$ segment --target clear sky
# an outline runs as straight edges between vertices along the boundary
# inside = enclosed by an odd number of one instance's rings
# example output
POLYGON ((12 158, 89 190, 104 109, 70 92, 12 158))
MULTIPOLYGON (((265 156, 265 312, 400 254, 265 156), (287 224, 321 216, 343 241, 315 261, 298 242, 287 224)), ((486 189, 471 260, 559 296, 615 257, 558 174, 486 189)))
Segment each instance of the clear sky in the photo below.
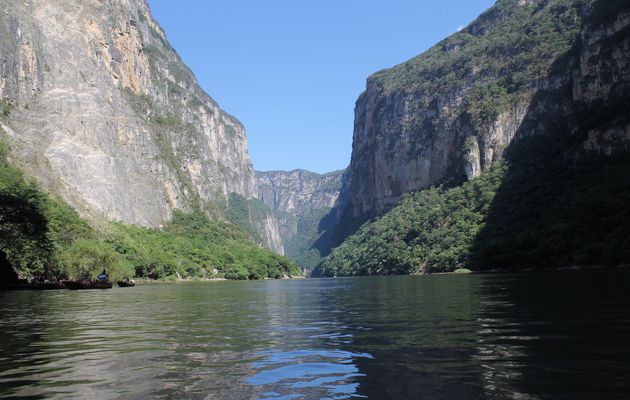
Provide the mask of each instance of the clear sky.
POLYGON ((321 173, 344 168, 349 164, 351 151, 355 100, 364 89, 366 77, 380 69, 394 66, 422 52, 475 19, 478 15, 493 4, 493 0, 154 0, 149 0, 153 15, 164 29, 170 42, 197 77, 200 84, 219 104, 224 110, 238 118, 246 127, 250 154, 256 170, 286 170, 302 168, 321 173))

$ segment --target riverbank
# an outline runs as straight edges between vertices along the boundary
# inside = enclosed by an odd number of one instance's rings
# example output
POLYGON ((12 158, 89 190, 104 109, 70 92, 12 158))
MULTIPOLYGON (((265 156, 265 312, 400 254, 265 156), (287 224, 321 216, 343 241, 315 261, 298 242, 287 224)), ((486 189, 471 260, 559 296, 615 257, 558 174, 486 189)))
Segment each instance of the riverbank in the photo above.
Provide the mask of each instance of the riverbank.
POLYGON ((237 281, 255 281, 278 280, 294 280, 307 279, 303 276, 286 276, 279 278, 272 278, 250 279, 245 279, 241 280, 235 279, 228 279, 224 277, 200 278, 196 277, 190 278, 175 277, 170 279, 168 278, 155 280, 143 278, 135 278, 133 279, 136 285, 145 285, 168 284, 187 283, 214 282, 237 281))

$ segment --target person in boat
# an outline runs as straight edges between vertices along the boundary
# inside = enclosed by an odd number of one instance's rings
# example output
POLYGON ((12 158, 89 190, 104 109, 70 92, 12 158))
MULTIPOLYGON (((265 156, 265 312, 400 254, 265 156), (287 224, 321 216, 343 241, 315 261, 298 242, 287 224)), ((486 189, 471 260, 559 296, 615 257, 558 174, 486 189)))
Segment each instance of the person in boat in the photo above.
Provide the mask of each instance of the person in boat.
POLYGON ((97 276, 97 278, 99 281, 106 282, 109 280, 109 276, 107 273, 106 269, 103 269, 102 273, 97 276))

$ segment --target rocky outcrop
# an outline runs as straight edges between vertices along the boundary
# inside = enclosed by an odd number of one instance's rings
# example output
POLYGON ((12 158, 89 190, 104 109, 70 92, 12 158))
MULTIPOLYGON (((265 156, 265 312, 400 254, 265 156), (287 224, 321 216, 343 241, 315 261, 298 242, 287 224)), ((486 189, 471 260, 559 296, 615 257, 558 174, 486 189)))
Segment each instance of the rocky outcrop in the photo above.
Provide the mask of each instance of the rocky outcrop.
POLYGON ((563 0, 558 1, 536 0, 499 0, 495 5, 466 28, 438 44, 424 54, 396 67, 376 73, 367 79, 367 89, 356 102, 352 157, 337 204, 331 215, 337 222, 330 245, 337 244, 363 222, 384 212, 397 203, 404 194, 450 180, 472 179, 488 169, 493 161, 499 159, 510 144, 522 137, 553 132, 559 129, 570 130, 583 144, 582 148, 610 154, 629 141, 628 121, 618 120, 628 112, 606 113, 613 108, 627 107, 630 77, 630 64, 628 58, 629 4, 622 2, 563 0), (605 124, 590 120, 614 114, 615 120, 605 124), (587 137, 580 137, 578 133, 586 129, 587 137))
POLYGON ((257 194, 244 128, 240 122, 223 111, 199 86, 193 74, 183 63, 152 16, 145 0, 81 1, 1 1, 0 33, 4 39, 0 44, 0 97, 2 104, 2 128, 10 144, 12 161, 46 188, 60 196, 85 215, 147 226, 157 226, 170 219, 173 208, 188 210, 199 207, 211 215, 219 216, 227 206, 227 195, 235 192, 249 199, 257 194))
POLYGON ((284 255, 285 253, 282 236, 281 237, 278 221, 272 214, 268 214, 258 221, 253 221, 257 230, 265 240, 265 246, 277 254, 284 255))

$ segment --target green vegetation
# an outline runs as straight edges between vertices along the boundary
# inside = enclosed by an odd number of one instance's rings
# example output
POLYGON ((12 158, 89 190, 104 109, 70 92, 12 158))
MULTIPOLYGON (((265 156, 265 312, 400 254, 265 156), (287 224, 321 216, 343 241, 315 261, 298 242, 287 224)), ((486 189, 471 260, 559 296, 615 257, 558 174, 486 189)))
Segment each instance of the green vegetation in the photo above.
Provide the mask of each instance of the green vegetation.
POLYGON ((572 156, 568 149, 574 148, 575 137, 567 135, 545 135, 524 140, 514 147, 508 156, 511 166, 499 189, 487 216, 487 222, 477 238, 471 260, 476 269, 500 268, 505 269, 550 268, 599 265, 612 266, 630 263, 630 214, 628 206, 630 202, 630 156, 620 145, 616 154, 608 156, 591 153, 572 156))
POLYGON ((50 258, 53 252, 53 246, 47 235, 46 196, 40 191, 35 183, 26 181, 20 171, 8 165, 6 158, 8 150, 5 142, 0 142, 0 250, 11 264, 25 271, 36 273, 41 273, 51 269, 50 258))
POLYGON ((75 278, 87 275, 94 276, 106 269, 110 275, 111 279, 116 280, 133 276, 133 272, 129 264, 125 262, 124 258, 118 253, 107 243, 101 240, 85 239, 80 239, 76 240, 66 249, 61 253, 58 261, 59 265, 63 266, 63 275, 75 278))
POLYGON ((228 209, 226 213, 227 220, 249 234, 249 235, 258 242, 262 244, 263 240, 256 226, 263 222, 273 212, 263 202, 257 199, 248 199, 236 193, 230 193, 228 200, 228 209))
POLYGON ((467 102, 466 106, 469 114, 471 115, 476 126, 486 126, 494 122, 502 111, 506 109, 509 104, 510 100, 509 96, 505 87, 494 82, 486 85, 477 87, 471 90, 471 92, 467 97, 467 102))
POLYGON ((230 279, 249 279, 280 278, 284 276, 294 276, 299 274, 297 267, 286 258, 275 254, 252 243, 248 234, 234 224, 214 222, 200 212, 187 214, 175 210, 173 221, 162 230, 152 229, 120 224, 115 225, 113 231, 106 240, 133 268, 136 276, 154 279, 166 278, 178 275, 185 278, 203 278, 224 277, 230 279))
POLYGON ((133 276, 154 279, 197 278, 260 279, 299 275, 299 270, 288 259, 261 248, 253 242, 250 234, 236 225, 213 221, 199 211, 188 214, 176 210, 172 221, 163 229, 153 229, 114 223, 103 231, 96 231, 70 207, 62 201, 46 195, 35 182, 27 181, 20 171, 8 165, 6 160, 7 146, 0 140, 0 250, 19 275, 26 278, 41 276, 48 278, 75 278, 88 274, 94 276, 106 268, 113 280, 133 276))
POLYGON ((10 117, 9 116, 15 107, 15 104, 5 99, 1 99, 0 102, 0 116, 4 118, 10 117))
POLYGON ((318 229, 320 221, 327 215, 330 210, 329 208, 324 208, 305 213, 297 222, 297 231, 294 236, 284 242, 285 252, 288 258, 295 262, 302 268, 307 271, 311 271, 323 260, 320 251, 313 246, 318 237, 318 229))
POLYGON ((145 45, 142 47, 142 51, 148 56, 151 57, 155 57, 159 56, 160 52, 160 51, 156 46, 148 44, 149 45, 145 45))
POLYGON ((426 101, 459 92, 464 88, 472 88, 471 92, 464 92, 466 103, 464 110, 481 122, 487 120, 528 91, 538 78, 548 76, 556 60, 569 51, 579 38, 580 16, 585 1, 578 0, 559 0, 542 4, 518 5, 516 0, 500 0, 468 27, 444 40, 421 55, 395 67, 377 72, 368 80, 379 85, 388 93, 404 90, 427 93, 426 101))
POLYGON ((528 83, 530 79, 537 77, 541 71, 549 70, 556 59, 570 49, 575 42, 579 28, 579 14, 584 2, 573 0, 557 0, 544 6, 534 5, 516 6, 516 0, 498 0, 496 5, 482 15, 468 27, 444 40, 421 55, 393 68, 380 71, 370 78, 379 81, 389 90, 398 90, 406 87, 433 90, 442 93, 444 89, 450 89, 460 87, 464 80, 477 69, 476 78, 482 83, 495 80, 499 76, 504 76, 513 83, 512 89, 528 83), (430 81, 436 76, 442 76, 440 80, 430 81))
POLYGON ((405 197, 397 207, 374 221, 365 224, 331 253, 321 266, 321 273, 326 276, 411 274, 419 273, 453 271, 465 264, 473 247, 475 238, 482 227, 489 208, 506 169, 505 163, 498 163, 488 172, 480 177, 455 188, 438 187, 420 191, 405 197))
MULTIPOLYGON (((469 124, 477 137, 482 137, 499 115, 524 99, 529 100, 531 114, 526 117, 517 136, 522 138, 509 147, 506 160, 478 179, 453 188, 431 188, 408 196, 394 209, 377 220, 366 224, 334 251, 318 268, 326 275, 402 274, 456 270, 465 266, 475 270, 500 269, 518 270, 590 265, 616 266, 630 263, 630 213, 630 182, 628 175, 630 157, 623 133, 628 124, 628 94, 620 85, 603 98, 586 104, 573 101, 571 91, 565 87, 542 89, 539 84, 541 78, 571 76, 581 46, 592 45, 599 49, 599 60, 618 59, 628 29, 622 30, 593 44, 580 41, 580 28, 589 26, 608 27, 628 9, 628 1, 605 1, 559 0, 521 4, 515 0, 498 0, 495 5, 467 28, 443 41, 425 53, 399 66, 379 72, 370 78, 370 83, 385 96, 401 91, 412 92, 419 110, 427 110, 431 102, 456 97, 464 100, 454 116, 469 124), (587 154, 589 134, 595 143, 587 154), (605 156, 613 148, 617 153, 605 156), (573 112, 566 116, 569 105, 573 112)), ((355 227, 344 214, 331 242, 337 243, 344 232, 353 232, 355 227)), ((609 83, 617 72, 601 72, 596 79, 609 83)), ((418 130, 427 133, 423 120, 418 116, 418 130)), ((474 144, 469 140, 464 143, 464 151, 474 144)))
POLYGON ((596 265, 613 266, 630 263, 630 178, 627 172, 630 168, 630 154, 622 150, 610 157, 593 153, 571 155, 570 149, 575 148, 576 136, 567 134, 533 136, 515 143, 507 154, 506 161, 493 166, 491 170, 480 177, 453 188, 440 187, 423 190, 403 198, 399 205, 384 216, 364 225, 330 254, 320 267, 323 275, 334 276, 450 272, 466 267, 475 270, 499 269, 506 270, 538 269, 596 265))

